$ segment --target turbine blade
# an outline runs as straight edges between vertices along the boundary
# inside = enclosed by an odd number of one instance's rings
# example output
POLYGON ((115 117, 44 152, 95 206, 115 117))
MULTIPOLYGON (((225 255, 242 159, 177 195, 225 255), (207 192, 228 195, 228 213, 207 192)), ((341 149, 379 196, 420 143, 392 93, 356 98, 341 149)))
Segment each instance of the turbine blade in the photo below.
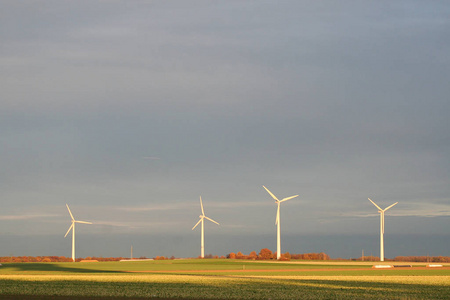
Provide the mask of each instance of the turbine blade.
POLYGON ((393 204, 384 209, 384 211, 386 211, 398 203, 399 202, 397 202, 393 204))
POLYGON ((90 224, 94 224, 92 222, 78 221, 75 220, 74 222, 77 223, 90 224))
POLYGON ((67 203, 66 206, 73 221, 74 220, 75 220, 72 214, 68 205, 67 203))
POLYGON ((383 235, 385 231, 385 225, 384 216, 384 212, 382 212, 382 231, 383 235))
POLYGON ((72 223, 64 237, 66 237, 67 236, 74 225, 73 223, 72 223))
POLYGON ((221 225, 219 223, 215 221, 210 218, 205 216, 205 220, 206 219, 212 222, 218 224, 216 225, 221 225))
POLYGON ((280 212, 280 203, 278 203, 278 205, 276 219, 275 225, 278 225, 280 212))
POLYGON ((278 202, 279 200, 278 201, 277 196, 276 198, 274 194, 272 194, 263 184, 263 187, 272 197, 273 198, 278 202))
POLYGON ((369 198, 367 199, 371 202, 372 202, 373 205, 377 207, 381 212, 383 210, 375 203, 369 198))
POLYGON ((288 197, 281 200, 279 201, 282 202, 283 202, 294 198, 299 196, 300 195, 296 195, 294 196, 288 197))
POLYGON ((202 220, 202 218, 200 218, 200 219, 192 229, 193 230, 199 225, 202 220))
POLYGON ((205 216, 204 210, 201 197, 200 195, 200 201, 202 213, 203 216, 205 216))

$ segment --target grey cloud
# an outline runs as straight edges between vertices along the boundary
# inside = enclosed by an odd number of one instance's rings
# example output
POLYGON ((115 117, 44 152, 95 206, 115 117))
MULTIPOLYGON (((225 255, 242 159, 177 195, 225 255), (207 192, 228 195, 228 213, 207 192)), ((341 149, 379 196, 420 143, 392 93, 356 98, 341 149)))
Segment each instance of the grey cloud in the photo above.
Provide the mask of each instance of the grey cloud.
MULTIPOLYGON (((225 2, 183 1, 158 2, 84 1, 69 4, 58 1, 24 2, 4 1, 0 13, 0 64, 2 71, 0 78, 0 148, 2 203, 5 218, 15 215, 14 206, 42 205, 52 214, 68 202, 84 216, 104 222, 93 233, 122 231, 131 234, 130 226, 150 226, 166 222, 163 217, 176 218, 180 222, 168 230, 173 234, 185 227, 189 230, 198 213, 198 195, 204 195, 210 215, 224 225, 219 229, 232 236, 234 227, 247 234, 273 230, 274 207, 260 185, 265 184, 279 194, 300 194, 299 200, 283 209, 283 229, 290 234, 302 233, 309 224, 316 224, 316 233, 370 232, 369 218, 351 218, 351 214, 372 216, 367 198, 392 203, 398 201, 406 205, 391 213, 404 216, 396 228, 409 232, 416 217, 441 234, 447 217, 449 162, 448 86, 450 55, 448 6, 441 2, 425 3, 418 1, 376 2, 322 2, 288 1, 275 4, 269 1, 229 1, 225 2), (342 212, 350 206, 350 216, 342 212)), ((31 226, 24 220, 23 229, 8 227, 11 232, 26 232, 31 226)), ((34 208, 23 215, 38 215, 44 211, 34 208)))

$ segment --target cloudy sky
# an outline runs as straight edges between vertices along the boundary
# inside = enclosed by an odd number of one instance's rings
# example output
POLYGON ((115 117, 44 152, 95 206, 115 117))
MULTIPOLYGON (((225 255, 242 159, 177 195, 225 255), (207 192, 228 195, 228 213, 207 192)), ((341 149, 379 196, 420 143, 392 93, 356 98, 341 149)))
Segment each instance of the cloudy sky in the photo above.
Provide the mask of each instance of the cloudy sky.
POLYGON ((280 198, 301 195, 281 205, 282 252, 300 253, 324 251, 334 257, 359 257, 363 248, 366 254, 379 255, 379 220, 377 209, 367 200, 368 196, 382 207, 400 202, 386 213, 386 258, 401 255, 450 255, 450 100, 450 7, 446 1, 112 1, 0 1, 0 200, 0 255, 70 255, 71 240, 63 237, 71 223, 65 204, 69 204, 75 217, 95 224, 77 226, 77 256, 128 256, 131 244, 137 256, 199 256, 200 231, 191 229, 200 215, 199 196, 203 198, 206 214, 221 224, 206 223, 206 253, 224 255, 230 252, 276 249, 275 204, 263 185, 280 198))

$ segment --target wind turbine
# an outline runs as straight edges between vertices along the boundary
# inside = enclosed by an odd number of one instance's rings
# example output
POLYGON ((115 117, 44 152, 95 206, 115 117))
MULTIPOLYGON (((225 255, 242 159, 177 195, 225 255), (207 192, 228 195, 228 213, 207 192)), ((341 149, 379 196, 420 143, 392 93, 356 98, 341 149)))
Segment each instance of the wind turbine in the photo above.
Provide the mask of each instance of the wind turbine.
POLYGON ((200 219, 192 229, 193 231, 201 222, 201 258, 204 258, 204 219, 206 219, 218 225, 220 225, 219 223, 213 220, 206 216, 205 215, 201 197, 200 195, 200 200, 202 215, 199 216, 200 219))
POLYGON ((79 221, 75 220, 72 214, 68 205, 66 203, 66 206, 68 210, 72 220, 71 221, 72 223, 64 237, 66 237, 69 233, 71 229, 72 231, 72 257, 74 263, 75 261, 75 223, 89 224, 93 224, 91 222, 79 221))
POLYGON ((299 195, 292 196, 284 198, 281 200, 280 200, 273 194, 263 185, 264 189, 270 194, 277 204, 278 208, 277 209, 276 221, 275 223, 277 226, 277 260, 279 260, 281 256, 281 251, 280 232, 280 204, 285 201, 292 199, 299 196, 299 195))
POLYGON ((385 211, 386 211, 398 203, 398 202, 395 203, 389 206, 383 210, 375 203, 369 198, 368 199, 374 206, 378 208, 378 212, 380 213, 380 261, 384 261, 384 215, 385 211))

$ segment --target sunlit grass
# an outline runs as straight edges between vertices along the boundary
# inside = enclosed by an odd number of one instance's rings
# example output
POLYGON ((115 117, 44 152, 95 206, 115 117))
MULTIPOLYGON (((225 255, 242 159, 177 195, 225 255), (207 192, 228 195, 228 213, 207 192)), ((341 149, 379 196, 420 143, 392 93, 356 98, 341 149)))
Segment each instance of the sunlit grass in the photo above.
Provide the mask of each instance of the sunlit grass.
POLYGON ((326 281, 331 280, 359 282, 386 282, 393 283, 414 284, 435 285, 450 286, 450 276, 378 276, 376 275, 370 276, 280 276, 275 275, 269 276, 227 275, 223 276, 207 275, 182 275, 178 274, 174 275, 164 274, 132 274, 118 275, 43 275, 39 276, 33 275, 0 275, 0 280, 40 281, 82 281, 105 282, 188 282, 197 283, 201 282, 209 284, 214 284, 218 283, 225 284, 237 280, 235 279, 253 281, 265 281, 269 282, 273 281, 280 282, 285 281, 318 280, 326 281))

